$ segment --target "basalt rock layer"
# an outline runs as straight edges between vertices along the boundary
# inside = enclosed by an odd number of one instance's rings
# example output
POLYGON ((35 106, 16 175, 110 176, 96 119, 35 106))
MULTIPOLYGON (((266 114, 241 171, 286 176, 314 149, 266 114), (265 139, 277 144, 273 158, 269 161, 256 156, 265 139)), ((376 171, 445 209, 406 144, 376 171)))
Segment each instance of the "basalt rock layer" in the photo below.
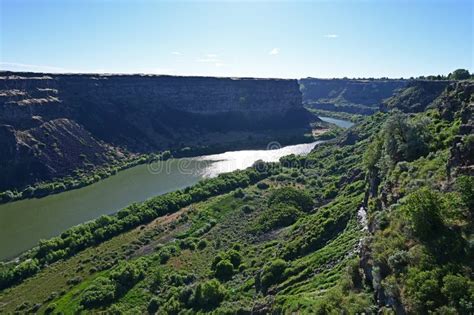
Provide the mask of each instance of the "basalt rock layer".
POLYGON ((0 76, 0 164, 1 171, 0 190, 67 175, 85 163, 96 165, 130 154, 197 146, 224 145, 237 141, 270 139, 283 132, 287 138, 301 136, 309 126, 310 116, 302 106, 302 97, 296 80, 236 78, 187 77, 132 75, 54 74, 22 73, 2 72, 0 76))

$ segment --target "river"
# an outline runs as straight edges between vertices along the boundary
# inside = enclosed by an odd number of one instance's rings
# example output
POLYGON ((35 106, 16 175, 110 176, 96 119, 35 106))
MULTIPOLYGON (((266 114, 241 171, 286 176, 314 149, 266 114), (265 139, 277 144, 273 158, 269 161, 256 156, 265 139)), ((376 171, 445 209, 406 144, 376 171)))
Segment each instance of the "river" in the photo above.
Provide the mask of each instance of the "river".
MULTIPOLYGON (((57 235, 69 227, 94 219, 105 214, 111 214, 132 203, 143 201, 151 197, 180 189, 194 184, 204 178, 213 177, 219 174, 249 167, 257 160, 272 162, 277 161, 283 156, 291 154, 303 155, 309 153, 318 142, 295 145, 279 148, 277 143, 268 144, 271 150, 249 150, 231 151, 220 154, 181 159, 171 159, 167 161, 154 163, 150 165, 141 165, 122 171, 115 175, 88 186, 38 199, 28 199, 5 204, 0 206, 0 260, 12 258, 24 251, 36 245, 40 239, 46 239, 57 235)), ((346 128, 348 121, 328 119, 322 119, 346 128)))

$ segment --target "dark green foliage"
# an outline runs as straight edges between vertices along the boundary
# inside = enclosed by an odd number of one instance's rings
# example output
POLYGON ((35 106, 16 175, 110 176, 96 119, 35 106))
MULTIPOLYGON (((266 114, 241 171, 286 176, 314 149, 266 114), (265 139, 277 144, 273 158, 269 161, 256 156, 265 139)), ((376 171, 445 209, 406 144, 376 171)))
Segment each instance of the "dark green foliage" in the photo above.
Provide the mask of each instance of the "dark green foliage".
POLYGON ((287 264, 284 260, 280 259, 276 259, 269 264, 264 267, 261 277, 261 285, 264 292, 272 285, 278 283, 284 277, 284 273, 287 266, 287 264))
POLYGON ((208 242, 204 239, 202 239, 198 242, 197 247, 198 249, 202 250, 207 247, 208 242))
POLYGON ((160 304, 160 301, 156 298, 152 298, 149 303, 147 309, 147 311, 151 314, 153 314, 157 312, 159 308, 160 304))
POLYGON ((234 196, 237 198, 243 198, 245 195, 242 189, 240 188, 238 189, 234 192, 234 196))
POLYGON ((153 290, 157 290, 162 285, 164 281, 164 277, 163 273, 161 269, 158 269, 152 276, 151 283, 151 287, 153 290))
POLYGON ((244 213, 248 214, 254 211, 253 207, 252 207, 248 205, 244 205, 244 207, 243 205, 241 209, 244 213))
POLYGON ((457 179, 457 188, 460 194, 463 205, 469 210, 471 218, 474 218, 474 177, 470 176, 462 176, 457 179))
POLYGON ((195 308, 205 310, 210 310, 218 306, 223 300, 226 294, 225 289, 217 280, 213 279, 199 284, 196 288, 192 297, 191 305, 195 308))
POLYGON ((408 216, 413 228, 415 235, 422 241, 428 242, 439 236, 444 229, 444 225, 441 216, 441 200, 435 192, 427 189, 422 189, 409 195, 404 206, 405 211, 408 216))
POLYGON ((115 292, 116 288, 115 284, 111 279, 100 277, 95 280, 83 293, 81 299, 81 304, 86 308, 93 308, 102 306, 106 305, 111 302, 115 299, 115 292))
POLYGON ((269 206, 273 206, 278 204, 282 204, 291 205, 305 212, 311 211, 314 203, 311 197, 308 192, 304 190, 291 187, 283 187, 273 191, 268 201, 269 206))
POLYGON ((8 265, 4 267, 0 265, 0 289, 2 289, 17 283, 26 278, 33 275, 39 271, 40 267, 39 263, 37 259, 28 259, 21 262, 16 266, 8 265))
POLYGON ((458 69, 449 74, 449 79, 452 80, 466 80, 470 78, 470 74, 468 70, 464 69, 458 69))
POLYGON ((92 284, 85 289, 81 296, 80 303, 84 308, 94 308, 107 305, 124 294, 139 281, 143 278, 145 266, 139 261, 135 261, 134 263, 125 262, 121 264, 116 268, 106 277, 100 277, 94 280, 92 284))
POLYGON ((234 266, 229 260, 225 259, 223 259, 217 263, 214 269, 214 273, 216 277, 217 278, 221 280, 229 280, 232 276, 234 272, 234 266))
POLYGON ((240 266, 242 259, 240 253, 235 249, 231 249, 228 251, 219 253, 214 259, 211 265, 211 269, 216 277, 221 280, 228 280, 233 277, 234 271, 240 266))
POLYGON ((384 146, 387 154, 393 162, 406 161, 411 161, 416 159, 421 156, 426 155, 429 151, 428 142, 429 144, 429 134, 427 134, 425 127, 426 123, 409 121, 407 116, 399 112, 394 112, 387 121, 383 131, 384 141, 384 146))
POLYGON ((285 227, 290 225, 294 223, 300 216, 304 214, 302 211, 298 210, 295 206, 286 204, 276 204, 275 206, 271 206, 261 214, 255 227, 255 230, 260 231, 268 231, 276 228, 285 227))
POLYGON ((242 260, 240 253, 235 249, 230 249, 226 254, 226 256, 235 268, 237 268, 240 264, 242 260))

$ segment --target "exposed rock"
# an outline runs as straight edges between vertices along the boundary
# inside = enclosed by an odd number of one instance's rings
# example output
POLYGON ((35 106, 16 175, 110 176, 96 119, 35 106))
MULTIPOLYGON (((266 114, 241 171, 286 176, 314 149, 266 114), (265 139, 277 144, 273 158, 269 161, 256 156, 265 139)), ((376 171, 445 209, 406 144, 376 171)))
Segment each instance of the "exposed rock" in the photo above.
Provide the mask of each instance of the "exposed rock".
POLYGON ((184 77, 136 75, 43 74, 1 72, 0 80, 0 142, 3 146, 0 156, 0 164, 3 172, 0 184, 0 190, 67 175, 86 163, 96 165, 110 161, 115 154, 142 153, 187 147, 202 147, 212 145, 224 146, 237 141, 269 141, 281 141, 276 134, 284 135, 285 139, 301 139, 304 133, 309 131, 311 116, 302 106, 301 94, 296 80, 240 78, 184 77))

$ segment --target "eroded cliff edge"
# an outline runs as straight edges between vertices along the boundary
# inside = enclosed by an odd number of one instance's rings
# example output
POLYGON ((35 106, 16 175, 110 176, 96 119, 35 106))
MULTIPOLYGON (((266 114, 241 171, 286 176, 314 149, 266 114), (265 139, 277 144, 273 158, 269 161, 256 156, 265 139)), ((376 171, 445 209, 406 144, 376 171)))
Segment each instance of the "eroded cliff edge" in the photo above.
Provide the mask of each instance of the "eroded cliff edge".
POLYGON ((308 130, 311 116, 302 106, 302 99, 297 80, 238 78, 186 77, 134 75, 50 74, 1 72, 0 77, 0 169, 1 173, 0 190, 17 188, 37 182, 69 175, 76 169, 98 165, 132 155, 186 147, 228 146, 239 143, 263 143, 274 140, 286 142, 299 141, 308 130))

